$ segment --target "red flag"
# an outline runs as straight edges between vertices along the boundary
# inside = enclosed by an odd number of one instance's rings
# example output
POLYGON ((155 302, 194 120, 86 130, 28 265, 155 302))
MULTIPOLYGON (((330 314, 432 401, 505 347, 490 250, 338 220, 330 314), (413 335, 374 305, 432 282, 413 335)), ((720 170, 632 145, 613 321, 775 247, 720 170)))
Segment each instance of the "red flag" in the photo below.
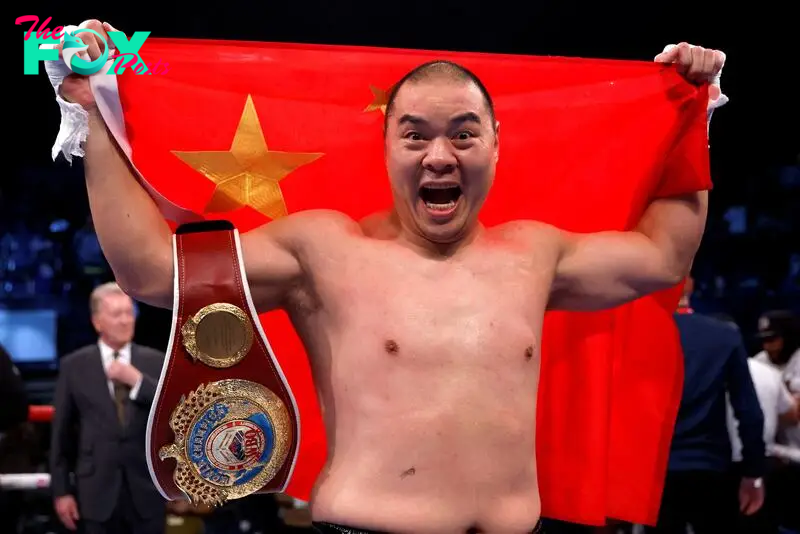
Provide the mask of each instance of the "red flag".
MULTIPOLYGON (((168 64, 167 74, 92 77, 107 118, 121 102, 122 121, 112 129, 123 144, 129 143, 129 158, 151 187, 169 201, 206 218, 227 218, 244 232, 285 213, 317 208, 339 209, 357 219, 392 205, 383 157, 382 122, 386 91, 411 68, 430 59, 450 59, 476 72, 493 96, 502 130, 497 178, 480 219, 489 226, 512 219, 537 219, 575 232, 631 228, 653 196, 709 189, 706 117, 707 90, 689 85, 671 68, 647 62, 555 58, 326 46, 162 39, 148 39, 141 52, 145 62, 168 64), (270 151, 269 164, 283 169, 283 179, 247 198, 213 183, 214 166, 261 135, 263 144, 249 150, 270 151), (206 152, 198 162, 190 152, 206 152)), ((682 388, 682 360, 672 317, 679 295, 671 290, 603 313, 549 313, 545 320, 537 421, 537 457, 543 516, 590 524, 602 524, 606 517, 651 524, 657 516, 670 440, 682 388)), ((326 457, 324 432, 304 348, 283 311, 261 316, 265 331, 298 400, 303 430, 297 467, 287 493, 305 500, 326 457)))

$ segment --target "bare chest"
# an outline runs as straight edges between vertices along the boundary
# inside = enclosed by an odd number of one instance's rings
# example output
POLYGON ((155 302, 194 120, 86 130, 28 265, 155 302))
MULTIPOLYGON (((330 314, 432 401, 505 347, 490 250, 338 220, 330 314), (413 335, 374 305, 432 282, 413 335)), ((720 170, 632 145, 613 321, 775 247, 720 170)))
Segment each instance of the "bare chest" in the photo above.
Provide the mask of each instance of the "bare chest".
POLYGON ((489 365, 506 358, 521 362, 538 357, 538 341, 551 278, 547 268, 528 258, 517 257, 513 252, 493 249, 477 249, 455 260, 435 260, 417 256, 398 246, 357 246, 336 261, 331 260, 314 283, 330 333, 359 352, 380 353, 403 358, 405 362, 469 365, 489 365))

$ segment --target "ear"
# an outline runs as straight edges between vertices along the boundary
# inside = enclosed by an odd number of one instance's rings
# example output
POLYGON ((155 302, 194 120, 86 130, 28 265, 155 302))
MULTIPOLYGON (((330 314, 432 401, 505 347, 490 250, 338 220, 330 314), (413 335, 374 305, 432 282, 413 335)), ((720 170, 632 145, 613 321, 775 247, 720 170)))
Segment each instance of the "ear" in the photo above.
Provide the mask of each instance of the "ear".
POLYGON ((499 160, 499 143, 500 127, 500 123, 499 121, 495 121, 495 140, 496 148, 495 146, 496 156, 496 160, 499 160))
POLYGON ((96 332, 99 334, 101 329, 99 324, 98 321, 95 316, 92 316, 91 319, 92 324, 96 332))

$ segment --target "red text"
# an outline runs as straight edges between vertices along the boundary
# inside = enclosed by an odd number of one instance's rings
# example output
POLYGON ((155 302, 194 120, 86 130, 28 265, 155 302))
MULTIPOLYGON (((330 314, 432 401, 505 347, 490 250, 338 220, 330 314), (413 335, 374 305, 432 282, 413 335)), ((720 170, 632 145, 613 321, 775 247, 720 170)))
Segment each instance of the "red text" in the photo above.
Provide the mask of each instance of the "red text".
POLYGON ((168 71, 168 63, 164 62, 162 65, 160 58, 158 61, 151 69, 147 67, 138 54, 129 52, 127 53, 118 53, 108 58, 113 59, 122 58, 117 65, 114 71, 114 74, 121 74, 125 68, 129 68, 136 74, 166 74, 168 71), (144 72, 146 68, 148 72, 144 72))
MULTIPOLYGON (((63 34, 63 26, 59 26, 52 30, 47 27, 52 17, 48 17, 39 27, 36 31, 36 38, 53 39, 60 39, 63 34)), ((39 22, 39 17, 35 15, 25 15, 17 18, 14 24, 19 25, 28 22, 32 22, 31 27, 25 35, 23 39, 27 41, 39 22)))
POLYGON ((257 432, 252 430, 247 430, 244 435, 245 456, 249 458, 258 457, 260 453, 260 437, 257 432))

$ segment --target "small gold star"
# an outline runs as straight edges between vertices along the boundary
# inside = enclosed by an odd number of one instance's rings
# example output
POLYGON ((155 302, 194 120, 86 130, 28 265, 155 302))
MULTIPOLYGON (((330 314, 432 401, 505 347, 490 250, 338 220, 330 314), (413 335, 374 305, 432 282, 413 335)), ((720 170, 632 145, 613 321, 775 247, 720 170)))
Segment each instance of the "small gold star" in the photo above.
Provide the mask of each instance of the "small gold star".
POLYGON ((373 102, 364 109, 364 112, 370 112, 380 110, 385 115, 388 102, 388 98, 391 88, 383 90, 370 84, 370 89, 374 96, 373 102))
POLYGON ((279 182, 296 169, 321 157, 321 153, 299 153, 269 151, 252 98, 249 94, 230 149, 226 151, 171 151, 181 160, 216 184, 216 188, 204 211, 216 213, 232 211, 247 205, 274 220, 288 213, 279 182))

